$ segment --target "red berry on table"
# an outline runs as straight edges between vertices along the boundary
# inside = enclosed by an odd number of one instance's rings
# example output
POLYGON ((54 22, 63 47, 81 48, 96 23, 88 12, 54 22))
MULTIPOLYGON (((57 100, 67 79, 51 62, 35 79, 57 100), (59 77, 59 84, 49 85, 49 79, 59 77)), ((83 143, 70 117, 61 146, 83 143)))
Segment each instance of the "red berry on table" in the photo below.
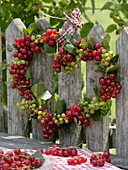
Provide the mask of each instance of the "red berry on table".
POLYGON ((97 162, 97 166, 101 166, 100 167, 104 166, 105 162, 105 160, 103 159, 98 159, 97 162))
POLYGON ((103 154, 106 159, 110 157, 110 152, 108 151, 104 151, 104 153, 103 154))
POLYGON ((75 149, 71 149, 71 156, 77 156, 77 150, 75 149))
POLYGON ((92 160, 92 162, 91 162, 93 166, 97 166, 97 160, 95 159, 96 160, 92 160))
POLYGON ((46 155, 50 155, 51 154, 51 150, 49 149, 48 148, 45 152, 46 155))
POLYGON ((21 154, 21 150, 18 148, 14 149, 15 156, 16 155, 20 155, 21 154))
POLYGON ((111 163, 111 159, 109 158, 108 157, 105 161, 109 163, 111 163))
POLYGON ((68 159, 67 162, 69 165, 74 165, 74 163, 73 159, 68 159))

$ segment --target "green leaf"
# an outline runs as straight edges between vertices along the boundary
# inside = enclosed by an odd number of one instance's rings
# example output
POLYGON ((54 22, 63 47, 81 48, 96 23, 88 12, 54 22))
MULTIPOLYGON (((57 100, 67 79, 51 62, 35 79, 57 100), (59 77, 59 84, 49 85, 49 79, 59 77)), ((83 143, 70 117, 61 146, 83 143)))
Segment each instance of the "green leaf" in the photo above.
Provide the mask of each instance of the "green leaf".
POLYGON ((67 45, 63 48, 70 53, 75 55, 76 53, 77 48, 71 44, 65 44, 67 45))
POLYGON ((78 120, 75 116, 74 118, 74 121, 77 125, 78 121, 78 120))
POLYGON ((31 67, 30 66, 26 68, 26 75, 25 75, 27 80, 31 79, 31 75, 32 77, 31 72, 31 67))
POLYGON ((66 38, 67 42, 68 42, 74 45, 75 47, 76 45, 76 41, 77 41, 74 37, 74 36, 68 33, 65 34, 66 38))
POLYGON ((28 28, 27 31, 28 29, 28 34, 30 34, 34 31, 40 30, 40 24, 36 22, 32 23, 31 23, 28 28))
POLYGON ((118 8, 119 6, 118 10, 122 12, 127 19, 128 17, 128 13, 127 8, 128 10, 128 4, 126 3, 121 3, 123 4, 119 4, 118 8))
POLYGON ((44 49, 47 53, 52 54, 56 53, 56 46, 50 46, 49 44, 45 43, 44 44, 44 49))
POLYGON ((107 2, 106 2, 101 9, 101 11, 104 10, 114 10, 115 9, 115 5, 114 2, 109 2, 111 1, 107 2))
POLYGON ((27 28, 23 28, 23 32, 26 37, 29 33, 28 34, 28 29, 27 28))
POLYGON ((120 81, 124 80, 124 77, 115 77, 117 78, 112 81, 116 82, 120 82, 120 81))
POLYGON ((110 48, 109 44, 110 42, 110 35, 108 34, 102 39, 101 43, 102 42, 103 47, 107 50, 111 49, 110 48))
POLYGON ((119 59, 119 55, 117 54, 110 60, 113 64, 117 63, 118 59, 119 59))
POLYGON ((113 22, 115 22, 120 26, 121 26, 125 23, 124 20, 116 18, 115 15, 115 14, 109 16, 115 21, 113 22))
POLYGON ((44 164, 45 160, 43 156, 41 151, 37 150, 34 154, 31 155, 33 156, 37 159, 41 159, 44 164))
POLYGON ((64 99, 62 100, 58 100, 55 104, 55 113, 61 114, 65 112, 66 108, 66 103, 64 99))
POLYGON ((44 104, 43 103, 41 99, 41 97, 44 93, 44 84, 42 83, 38 83, 36 84, 31 87, 31 92, 32 90, 33 94, 37 100, 38 104, 40 105, 44 104))
POLYGON ((115 65, 111 66, 110 67, 106 69, 107 74, 111 74, 109 73, 114 72, 116 74, 119 72, 121 67, 120 64, 115 65))
POLYGON ((101 106, 101 115, 103 116, 107 115, 110 110, 111 109, 107 106, 103 106, 102 108, 101 106))
POLYGON ((103 121, 103 117, 101 113, 101 110, 99 110, 95 112, 92 116, 93 120, 96 121, 103 121))
POLYGON ((2 70, 5 70, 6 68, 6 60, 2 61, 2 70))
POLYGON ((110 33, 117 29, 117 25, 113 24, 112 24, 108 26, 106 30, 107 33, 110 33))
POLYGON ((94 14, 95 8, 95 0, 91 0, 92 8, 92 16, 94 14))
POLYGON ((38 83, 36 84, 31 87, 31 91, 32 91, 34 96, 37 97, 41 97, 44 93, 44 83, 38 83))
POLYGON ((100 97, 100 91, 98 87, 98 85, 96 85, 93 89, 96 96, 99 97, 100 97))
POLYGON ((100 73, 105 74, 105 67, 100 65, 99 64, 98 69, 95 70, 95 72, 99 72, 100 73))
POLYGON ((83 46, 90 49, 94 49, 94 43, 93 38, 89 36, 87 42, 86 40, 82 40, 81 42, 82 46, 83 46))
POLYGON ((45 101, 51 98, 53 96, 51 94, 47 89, 40 98, 43 100, 45 100, 45 101))
POLYGON ((92 22, 88 22, 84 24, 84 25, 80 31, 81 38, 85 38, 88 34, 92 28, 94 24, 92 22))

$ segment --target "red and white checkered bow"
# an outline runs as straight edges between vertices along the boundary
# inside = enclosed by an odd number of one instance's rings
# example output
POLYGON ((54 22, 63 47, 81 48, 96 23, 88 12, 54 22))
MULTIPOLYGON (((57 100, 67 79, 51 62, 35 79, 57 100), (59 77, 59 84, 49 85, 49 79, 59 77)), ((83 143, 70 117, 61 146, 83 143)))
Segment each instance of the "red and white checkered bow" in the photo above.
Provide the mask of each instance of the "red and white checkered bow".
POLYGON ((84 23, 85 22, 81 22, 78 20, 82 17, 81 14, 80 10, 77 8, 76 9, 75 8, 71 14, 71 17, 73 18, 71 18, 64 13, 68 19, 73 25, 67 29, 67 30, 61 37, 56 40, 56 41, 58 45, 58 46, 62 46, 63 43, 66 42, 66 38, 65 34, 68 33, 72 34, 73 35, 74 34, 77 27, 81 29, 83 27, 84 23))

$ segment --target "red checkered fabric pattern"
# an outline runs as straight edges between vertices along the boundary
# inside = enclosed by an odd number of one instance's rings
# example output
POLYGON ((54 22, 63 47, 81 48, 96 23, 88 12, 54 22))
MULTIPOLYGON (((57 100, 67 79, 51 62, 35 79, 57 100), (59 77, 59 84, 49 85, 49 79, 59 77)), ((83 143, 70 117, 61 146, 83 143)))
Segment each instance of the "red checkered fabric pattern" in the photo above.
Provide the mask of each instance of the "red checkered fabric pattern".
POLYGON ((67 29, 63 35, 58 39, 56 41, 58 44, 58 46, 62 46, 66 41, 65 33, 66 35, 66 33, 70 33, 72 36, 75 32, 76 28, 77 27, 81 29, 83 27, 84 23, 79 21, 79 20, 81 17, 81 13, 79 9, 77 7, 76 10, 75 8, 71 14, 71 17, 73 18, 71 18, 64 13, 68 19, 73 25, 67 29))
MULTIPOLYGON (((102 167, 93 167, 92 163, 91 165, 90 162, 90 158, 92 154, 92 152, 87 149, 78 149, 78 155, 82 155, 86 157, 87 158, 87 162, 85 163, 83 163, 79 165, 71 166, 73 165, 69 165, 68 166, 67 161, 70 157, 62 157, 47 155, 44 156, 47 158, 49 158, 54 161, 55 165, 49 170, 120 170, 120 168, 116 167, 113 165, 109 163, 104 163, 106 164, 102 167)), ((32 154, 36 151, 34 150, 23 150, 22 148, 22 151, 27 152, 31 154, 32 154)), ((8 150, 4 150, 7 151, 11 151, 11 149, 6 149, 8 150)))

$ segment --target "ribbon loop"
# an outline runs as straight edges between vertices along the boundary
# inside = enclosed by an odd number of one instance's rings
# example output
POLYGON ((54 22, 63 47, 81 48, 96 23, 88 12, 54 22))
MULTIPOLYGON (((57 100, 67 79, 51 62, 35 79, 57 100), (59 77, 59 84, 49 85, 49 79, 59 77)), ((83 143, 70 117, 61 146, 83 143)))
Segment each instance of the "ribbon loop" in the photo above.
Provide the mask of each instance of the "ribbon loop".
POLYGON ((66 42, 66 38, 64 34, 67 33, 69 33, 73 35, 74 34, 77 27, 81 29, 83 27, 84 23, 79 21, 80 18, 82 17, 81 14, 80 10, 77 8, 73 10, 71 14, 71 17, 73 18, 71 18, 64 13, 65 15, 72 24, 74 26, 69 27, 65 33, 58 39, 56 41, 58 44, 58 46, 62 46, 63 43, 66 42))

